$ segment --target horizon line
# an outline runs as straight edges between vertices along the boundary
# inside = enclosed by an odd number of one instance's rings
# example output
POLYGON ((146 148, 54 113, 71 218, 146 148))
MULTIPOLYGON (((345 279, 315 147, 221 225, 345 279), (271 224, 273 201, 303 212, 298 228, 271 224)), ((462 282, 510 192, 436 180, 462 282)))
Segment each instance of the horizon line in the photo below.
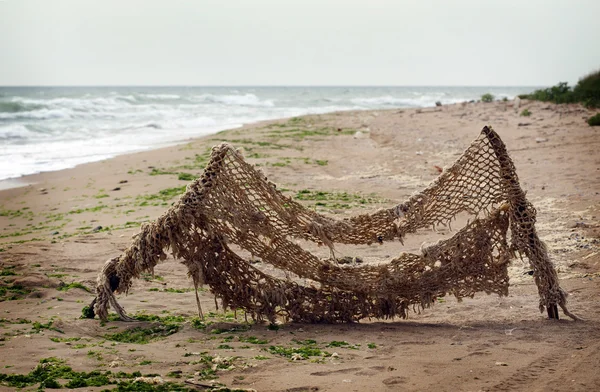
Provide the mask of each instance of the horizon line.
POLYGON ((121 84, 101 84, 97 85, 91 84, 48 84, 32 85, 24 84, 16 84, 14 85, 8 84, 6 85, 0 85, 0 88, 22 88, 45 87, 92 87, 96 88, 101 87, 158 87, 162 88, 171 87, 243 87, 296 87, 352 87, 357 88, 372 87, 476 87, 489 87, 493 88, 506 87, 542 87, 546 85, 432 85, 417 85, 408 85, 392 84, 388 85, 380 84, 358 84, 354 85, 336 84, 329 85, 309 84, 274 84, 270 85, 264 84, 225 84, 221 85, 213 84, 171 84, 133 84, 129 85, 121 84))

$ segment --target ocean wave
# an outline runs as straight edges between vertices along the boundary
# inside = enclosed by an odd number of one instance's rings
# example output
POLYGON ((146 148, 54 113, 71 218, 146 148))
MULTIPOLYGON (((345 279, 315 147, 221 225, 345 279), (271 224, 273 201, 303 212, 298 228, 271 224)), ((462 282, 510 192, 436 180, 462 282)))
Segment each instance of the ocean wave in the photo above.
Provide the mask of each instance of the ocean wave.
POLYGON ((33 140, 45 140, 52 139, 53 136, 46 129, 40 129, 33 125, 13 124, 9 124, 4 126, 0 126, 0 141, 8 143, 13 143, 30 142, 33 140))
POLYGON ((72 114, 72 111, 65 109, 40 109, 36 110, 24 112, 20 112, 6 113, 0 112, 0 119, 8 120, 29 119, 40 120, 47 119, 51 119, 70 118, 72 114))
POLYGON ((275 107, 274 100, 269 99, 265 100, 261 100, 254 94, 248 93, 243 95, 222 95, 204 94, 197 96, 192 97, 193 100, 200 102, 220 103, 221 104, 236 106, 270 107, 275 107))
POLYGON ((216 120, 212 118, 208 117, 197 117, 193 118, 183 119, 173 122, 172 125, 176 128, 182 127, 183 128, 196 128, 209 127, 213 127, 218 125, 216 120))
POLYGON ((386 105, 394 106, 395 105, 411 105, 415 100, 408 98, 398 98, 391 96, 382 96, 378 97, 358 98, 352 99, 349 101, 357 105, 375 106, 386 105))
POLYGON ((122 96, 124 95, 119 95, 115 97, 115 99, 128 102, 136 102, 138 101, 136 97, 132 95, 128 95, 122 96))
POLYGON ((14 101, 0 101, 0 113, 12 113, 25 112, 34 110, 42 108, 44 106, 37 104, 31 104, 22 102, 14 101))
POLYGON ((131 102, 137 101, 133 95, 116 95, 118 96, 102 97, 60 97, 45 99, 21 97, 13 97, 12 102, 16 102, 28 105, 37 105, 48 108, 70 108, 82 110, 92 110, 99 107, 103 107, 112 109, 116 109, 120 107, 132 107, 131 102))
POLYGON ((24 140, 29 138, 32 132, 25 126, 20 124, 12 124, 0 127, 0 140, 6 141, 15 140, 24 140))
POLYGON ((139 97, 157 100, 176 100, 181 98, 181 96, 180 95, 172 94, 154 94, 142 93, 138 95, 141 96, 139 97))
POLYGON ((425 95, 420 95, 417 93, 413 93, 414 98, 401 98, 390 96, 385 96, 362 98, 354 98, 349 101, 360 106, 368 108, 384 106, 397 107, 426 107, 435 106, 436 102, 440 102, 443 104, 452 104, 461 102, 466 100, 461 98, 445 98, 446 93, 433 93, 425 95))

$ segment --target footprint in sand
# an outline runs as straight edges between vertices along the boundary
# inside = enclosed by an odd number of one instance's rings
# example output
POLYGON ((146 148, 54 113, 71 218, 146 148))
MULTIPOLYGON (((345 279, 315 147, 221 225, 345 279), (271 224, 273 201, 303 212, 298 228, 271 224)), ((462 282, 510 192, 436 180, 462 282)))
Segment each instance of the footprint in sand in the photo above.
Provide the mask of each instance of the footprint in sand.
POLYGON ((393 377, 387 378, 382 381, 383 383, 384 384, 389 386, 393 385, 397 385, 406 383, 407 381, 405 377, 397 376, 395 377, 393 377))
POLYGON ((372 376, 377 374, 378 373, 385 371, 386 368, 383 366, 372 366, 367 369, 359 371, 360 372, 355 373, 356 376, 372 376))
POLYGON ((316 372, 310 373, 311 376, 326 376, 336 374, 342 374, 354 372, 360 370, 362 370, 362 368, 348 368, 344 369, 330 371, 326 371, 316 372))

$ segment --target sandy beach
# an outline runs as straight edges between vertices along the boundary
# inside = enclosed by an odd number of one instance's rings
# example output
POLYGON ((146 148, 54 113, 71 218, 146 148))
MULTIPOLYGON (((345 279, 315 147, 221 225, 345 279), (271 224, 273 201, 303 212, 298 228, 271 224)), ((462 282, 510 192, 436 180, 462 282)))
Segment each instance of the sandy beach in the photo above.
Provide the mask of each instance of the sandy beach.
MULTIPOLYGON (((429 108, 342 112, 256 123, 167 148, 122 156, 61 171, 36 174, 18 180, 27 185, 0 190, 0 330, 0 374, 28 374, 45 358, 58 358, 79 372, 139 373, 200 390, 220 386, 261 391, 514 391, 600 391, 600 251, 600 139, 598 127, 589 127, 584 120, 596 113, 579 105, 559 105, 523 100, 517 110, 510 101, 487 103, 468 103, 429 108), (342 218, 396 205, 428 185, 467 148, 486 124, 492 126, 506 144, 528 198, 538 210, 537 230, 557 268, 562 287, 569 292, 569 309, 586 321, 550 320, 538 310, 538 293, 526 263, 513 260, 509 297, 481 294, 458 303, 450 294, 430 308, 410 314, 407 320, 365 320, 351 324, 248 324, 242 313, 216 309, 212 294, 206 289, 199 294, 207 321, 199 328, 193 285, 184 266, 170 257, 156 268, 155 273, 136 280, 129 294, 118 298, 129 314, 145 320, 133 323, 81 319, 82 308, 93 299, 96 278, 105 262, 125 250, 142 223, 156 220, 185 190, 185 186, 200 175, 214 145, 225 142, 240 148, 247 161, 257 166, 283 193, 326 215, 342 218), (121 339, 119 333, 133 328, 160 326, 156 334, 134 342, 121 339), (324 193, 325 200, 302 200, 302 190, 324 193), (526 107, 532 115, 519 116, 526 107)), ((382 263, 403 252, 418 252, 422 244, 453 236, 454 231, 420 231, 405 242, 366 246, 338 246, 338 256, 361 257, 365 263, 382 263)), ((116 387, 106 385, 86 387, 93 392, 116 387)), ((35 390, 40 383, 26 386, 26 390, 35 390)))

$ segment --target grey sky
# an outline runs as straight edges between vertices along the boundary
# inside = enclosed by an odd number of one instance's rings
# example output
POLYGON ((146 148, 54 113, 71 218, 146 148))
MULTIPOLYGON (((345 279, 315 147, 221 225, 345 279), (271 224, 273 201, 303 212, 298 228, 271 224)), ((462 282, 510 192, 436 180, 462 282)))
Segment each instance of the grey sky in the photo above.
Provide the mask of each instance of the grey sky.
POLYGON ((576 82, 579 77, 600 67, 600 48, 599 0, 363 0, 305 0, 299 1, 271 0, 168 0, 0 0, 0 85, 551 85, 561 81, 576 82))

